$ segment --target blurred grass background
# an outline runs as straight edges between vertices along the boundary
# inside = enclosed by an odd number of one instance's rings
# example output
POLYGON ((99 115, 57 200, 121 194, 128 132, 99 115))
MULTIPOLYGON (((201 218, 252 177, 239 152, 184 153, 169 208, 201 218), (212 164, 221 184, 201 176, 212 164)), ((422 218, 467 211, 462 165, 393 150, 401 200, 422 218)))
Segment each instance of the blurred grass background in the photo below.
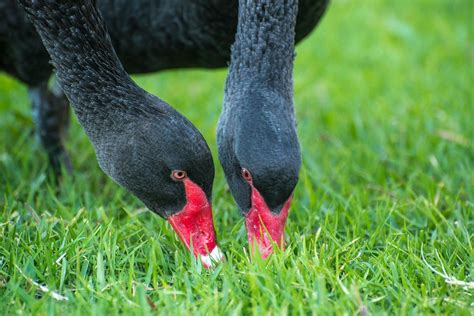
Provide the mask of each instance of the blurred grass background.
POLYGON ((472 243, 474 228, 473 208, 474 126, 473 77, 474 65, 473 4, 471 0, 365 1, 334 0, 321 24, 297 49, 294 77, 298 130, 304 158, 302 170, 287 228, 288 249, 267 262, 249 262, 243 222, 229 193, 216 155, 215 130, 222 100, 226 70, 182 70, 135 77, 140 86, 164 99, 188 117, 202 132, 213 151, 217 169, 213 200, 217 233, 228 260, 215 271, 204 271, 192 261, 166 222, 144 210, 141 204, 103 175, 97 165, 92 147, 74 119, 67 144, 76 172, 66 177, 59 193, 48 180, 45 156, 35 139, 29 104, 25 87, 5 75, 0 75, 0 304, 4 314, 182 313, 187 314, 349 314, 440 314, 473 315, 474 253, 472 243), (57 301, 34 284, 32 280, 68 297, 70 301, 57 301), (457 284, 452 284, 454 279, 472 283, 457 284))

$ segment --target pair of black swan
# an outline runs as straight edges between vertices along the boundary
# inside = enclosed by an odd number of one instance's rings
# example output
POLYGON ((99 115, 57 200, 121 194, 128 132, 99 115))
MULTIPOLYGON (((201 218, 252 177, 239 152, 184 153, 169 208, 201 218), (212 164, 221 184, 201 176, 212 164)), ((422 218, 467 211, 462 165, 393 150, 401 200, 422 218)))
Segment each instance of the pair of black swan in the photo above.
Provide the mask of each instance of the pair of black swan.
MULTIPOLYGON (((147 73, 164 69, 197 67, 214 68, 227 66, 229 60, 231 44, 234 42, 238 16, 238 0, 97 0, 97 5, 103 17, 116 52, 126 71, 130 73, 147 73)), ((48 55, 39 37, 16 0, 0 0, 0 68, 28 85, 36 127, 40 140, 48 155, 48 161, 57 175, 60 171, 62 161, 67 169, 71 169, 63 144, 69 114, 67 101, 60 89, 48 89, 48 80, 52 72, 48 55)), ((299 0, 299 11, 296 28, 296 41, 302 40, 315 27, 325 10, 328 0, 299 0)))
MULTIPOLYGON (((145 92, 131 80, 117 57, 101 16, 93 0, 70 1, 36 0, 19 0, 35 26, 52 60, 61 87, 72 104, 74 111, 94 146, 101 169, 118 183, 141 199, 147 207, 168 220, 188 248, 192 245, 195 255, 200 257, 206 267, 222 257, 215 238, 210 201, 214 169, 209 148, 199 131, 185 118, 163 101, 145 92)), ((273 240, 279 245, 283 244, 284 228, 293 190, 297 182, 301 160, 294 119, 292 78, 297 0, 270 0, 266 1, 240 0, 236 38, 232 49, 230 69, 226 85, 224 108, 219 121, 218 136, 219 157, 232 193, 245 217, 250 246, 256 245, 265 258, 271 253, 273 240)))

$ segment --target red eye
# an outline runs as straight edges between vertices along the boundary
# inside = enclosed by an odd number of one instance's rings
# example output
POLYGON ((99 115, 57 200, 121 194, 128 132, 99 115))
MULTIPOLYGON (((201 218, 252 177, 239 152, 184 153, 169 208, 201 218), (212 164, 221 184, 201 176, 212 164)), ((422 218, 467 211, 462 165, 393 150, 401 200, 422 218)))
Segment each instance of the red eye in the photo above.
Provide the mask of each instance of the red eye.
POLYGON ((187 173, 185 171, 179 170, 173 170, 171 174, 171 178, 175 181, 181 181, 187 177, 187 173))
POLYGON ((246 168, 242 168, 242 176, 247 182, 251 182, 252 181, 252 177, 250 173, 246 168))

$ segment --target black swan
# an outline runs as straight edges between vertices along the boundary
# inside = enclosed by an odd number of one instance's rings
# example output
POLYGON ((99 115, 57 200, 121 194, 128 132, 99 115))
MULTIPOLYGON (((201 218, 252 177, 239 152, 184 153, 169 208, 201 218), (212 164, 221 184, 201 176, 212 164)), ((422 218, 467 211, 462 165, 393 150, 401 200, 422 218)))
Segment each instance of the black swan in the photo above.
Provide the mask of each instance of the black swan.
MULTIPOLYGON (((143 73, 173 68, 196 67, 214 68, 228 66, 230 47, 234 40, 237 26, 238 0, 217 0, 205 1, 183 0, 98 0, 97 4, 103 16, 116 51, 126 70, 132 73, 143 73)), ((57 174, 63 161, 68 168, 69 164, 63 146, 63 133, 68 120, 68 102, 59 89, 48 89, 47 83, 51 73, 49 57, 36 33, 15 0, 0 0, 0 70, 4 70, 28 85, 35 121, 40 139, 48 154, 48 160, 57 174)), ((328 0, 300 0, 296 29, 296 41, 303 39, 315 27, 326 8, 328 0)))
POLYGON ((204 266, 209 267, 214 260, 219 260, 223 257, 216 243, 210 200, 214 175, 214 167, 210 151, 200 132, 185 118, 163 101, 138 87, 127 74, 116 55, 101 16, 93 0, 70 1, 36 0, 20 0, 41 37, 54 65, 59 83, 70 101, 77 117, 94 146, 99 164, 104 172, 129 191, 133 193, 151 210, 167 219, 188 248, 192 246, 195 256, 201 258, 204 266))
POLYGON ((249 242, 253 253, 258 249, 265 259, 273 252, 273 242, 282 247, 284 243, 284 229, 294 189, 297 183, 301 162, 300 149, 296 131, 296 125, 293 104, 293 81, 292 77, 294 52, 296 14, 298 9, 297 0, 268 0, 264 1, 240 0, 238 25, 235 42, 232 47, 230 68, 226 84, 224 102, 217 133, 219 157, 232 193, 245 219, 249 242))

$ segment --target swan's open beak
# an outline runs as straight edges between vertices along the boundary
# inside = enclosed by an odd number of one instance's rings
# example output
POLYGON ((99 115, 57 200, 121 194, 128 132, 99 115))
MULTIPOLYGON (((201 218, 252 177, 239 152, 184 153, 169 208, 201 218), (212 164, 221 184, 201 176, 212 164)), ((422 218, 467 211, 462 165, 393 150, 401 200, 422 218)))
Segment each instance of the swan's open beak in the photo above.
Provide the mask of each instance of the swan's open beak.
POLYGON ((264 260, 272 254, 274 245, 284 249, 284 230, 292 197, 292 196, 286 201, 279 214, 272 213, 261 195, 256 188, 252 186, 252 198, 251 196, 252 206, 246 216, 245 221, 250 249, 252 254, 256 254, 258 246, 258 251, 264 260))
POLYGON ((194 255, 202 261, 204 267, 209 268, 218 262, 223 260, 224 256, 217 244, 213 222, 211 205, 202 189, 196 184, 187 178, 184 183, 187 202, 183 209, 179 212, 167 218, 171 225, 188 249, 192 247, 194 255))

